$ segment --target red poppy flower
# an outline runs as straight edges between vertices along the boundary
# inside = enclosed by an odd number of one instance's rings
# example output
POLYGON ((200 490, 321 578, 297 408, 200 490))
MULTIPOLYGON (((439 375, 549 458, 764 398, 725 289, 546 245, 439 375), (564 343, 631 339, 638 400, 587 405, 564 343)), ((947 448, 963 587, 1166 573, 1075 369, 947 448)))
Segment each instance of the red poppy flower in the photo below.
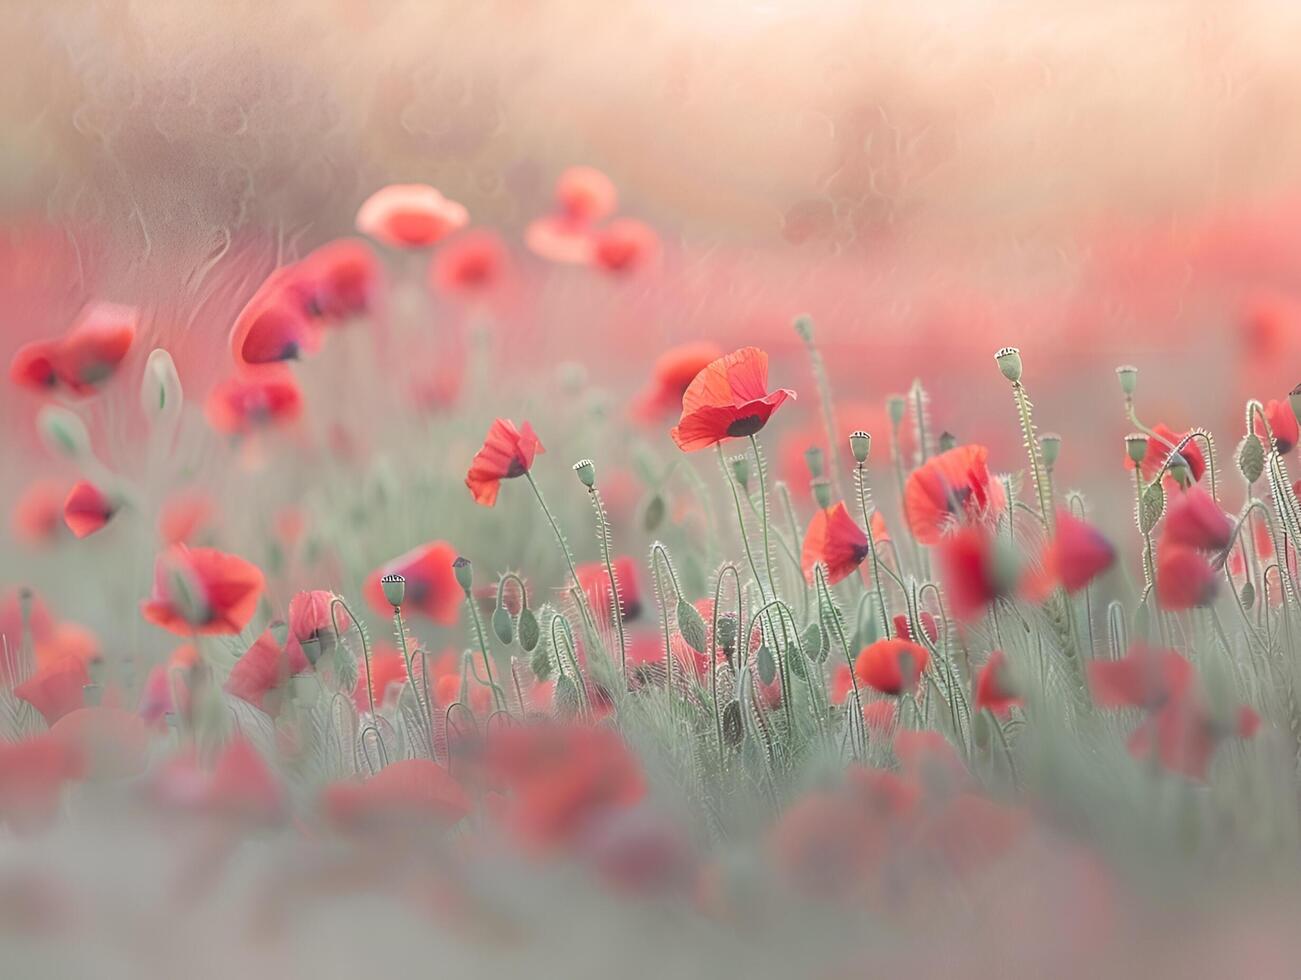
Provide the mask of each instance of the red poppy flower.
POLYGON ((144 721, 151 725, 158 725, 164 721, 167 715, 175 713, 185 715, 190 709, 190 694, 186 678, 189 672, 198 661, 198 653, 194 645, 186 644, 175 649, 166 663, 158 664, 151 668, 141 693, 138 713, 144 721))
POLYGON ((280 641, 272 628, 267 628, 236 662, 230 673, 224 686, 225 692, 258 708, 273 717, 277 716, 283 701, 284 687, 293 676, 310 672, 311 666, 298 645, 291 650, 280 641))
POLYGON ((934 791, 942 788, 949 790, 955 789, 966 780, 969 774, 953 744, 937 731, 903 729, 896 734, 893 749, 904 775, 918 780, 924 788, 934 791))
POLYGON ((659 237, 648 225, 633 219, 619 219, 597 230, 592 237, 591 252, 591 262, 598 268, 614 274, 625 274, 634 271, 654 258, 659 248, 659 237))
POLYGON ((456 580, 452 564, 458 555, 449 543, 434 540, 385 563, 371 574, 363 588, 364 597, 379 616, 392 617, 393 607, 384 597, 380 579, 387 574, 401 574, 405 580, 405 596, 402 607, 404 615, 417 613, 443 625, 451 625, 456 622, 464 594, 456 580))
MULTIPOLYGON (((311 590, 297 592, 290 602, 288 612, 288 636, 286 642, 286 651, 305 657, 302 644, 312 641, 317 641, 322 649, 329 649, 334 641, 334 617, 331 611, 337 596, 328 590, 311 590)), ((347 615, 340 610, 338 618, 341 630, 347 628, 347 615)), ((306 658, 313 663, 315 658, 306 658)))
POLYGON ((886 699, 879 699, 863 704, 863 714, 864 722, 869 732, 873 733, 878 737, 887 739, 892 738, 897 724, 898 712, 894 701, 886 699))
POLYGON ((358 712, 370 712, 371 696, 377 709, 383 706, 391 688, 397 690, 408 680, 404 658, 396 648, 389 646, 380 646, 371 651, 369 669, 364 660, 358 661, 359 675, 353 696, 358 712))
POLYGON ((287 795, 281 782, 260 754, 245 737, 236 736, 223 747, 210 771, 202 768, 193 752, 183 753, 159 769, 154 782, 154 795, 165 804, 189 810, 196 810, 226 821, 249 827, 273 825, 281 821, 287 809, 287 795))
POLYGON ((1150 647, 1145 644, 1134 644, 1123 658, 1113 661, 1095 660, 1088 663, 1088 676, 1094 701, 1099 707, 1112 708, 1120 707, 1157 708, 1186 691, 1193 680, 1193 666, 1177 651, 1150 647))
POLYGON ((1057 512, 1055 536, 1043 552, 1043 573, 1049 582, 1059 583, 1067 592, 1073 594, 1081 590, 1113 564, 1116 556, 1115 549, 1096 527, 1063 509, 1057 512))
POLYGON ((289 286, 288 277, 294 274, 292 270, 279 270, 262 285, 237 316, 230 335, 231 352, 237 364, 242 367, 266 365, 298 358, 319 348, 321 341, 320 330, 307 311, 310 300, 289 286))
POLYGON ((82 770, 80 757, 61 740, 47 734, 28 738, 15 742, 0 739, 0 821, 19 832, 29 833, 45 827, 55 817, 65 782, 80 777, 82 770))
POLYGON ((434 187, 422 184, 394 184, 382 188, 371 195, 359 208, 355 224, 359 231, 390 247, 419 249, 433 246, 451 233, 465 226, 469 220, 465 206, 446 198, 434 187))
POLYGON ((66 485, 55 480, 44 479, 33 482, 25 489, 13 507, 10 520, 11 531, 17 540, 34 545, 47 543, 55 538, 64 526, 63 511, 67 496, 66 485))
POLYGON ((550 261, 577 264, 588 263, 592 254, 592 230, 597 223, 613 213, 617 205, 617 192, 609 177, 591 167, 570 167, 561 174, 556 184, 555 205, 553 212, 530 223, 525 234, 526 245, 537 255, 550 261))
POLYGON ((389 829, 401 824, 450 828, 471 811, 471 799, 445 768, 427 759, 407 759, 391 763, 374 776, 358 781, 337 782, 325 787, 321 802, 330 821, 337 828, 347 831, 389 829))
MULTIPOLYGON (((911 641, 918 641, 907 615, 898 614, 893 617, 894 632, 897 636, 903 639, 911 641)), ((919 616, 923 633, 927 636, 932 644, 938 643, 938 624, 933 614, 927 611, 922 611, 919 616)))
POLYGON ((117 502, 88 481, 82 480, 75 484, 64 503, 64 520, 68 527, 77 538, 84 538, 102 529, 118 510, 117 502))
POLYGON ((1001 483, 991 479, 987 465, 988 449, 979 445, 966 445, 954 448, 931 458, 909 475, 905 488, 904 503, 905 516, 916 540, 923 544, 934 545, 956 523, 975 523, 997 515, 1004 506, 1004 492, 1001 483))
POLYGON ((1233 523, 1206 491, 1196 485, 1184 492, 1175 494, 1166 514, 1162 532, 1162 545, 1181 547, 1210 552, 1219 552, 1228 547, 1233 535, 1233 523))
POLYGON ((1209 604, 1214 597, 1217 586, 1217 577, 1214 569, 1202 553, 1190 548, 1163 542, 1159 548, 1156 569, 1156 595, 1162 610, 1177 611, 1209 604))
MULTIPOLYGON (((1145 480, 1153 480, 1173 450, 1184 437, 1163 424, 1158 423, 1152 430, 1156 438, 1149 437, 1145 454, 1141 462, 1141 472, 1145 480)), ((1180 454, 1188 464, 1194 482, 1200 481, 1205 470, 1205 460, 1198 440, 1192 439, 1180 450, 1180 454)), ((1135 464, 1126 456, 1126 466, 1132 470, 1135 464)))
POLYGON ((1021 699, 1012 682, 1005 655, 1002 650, 995 650, 990 655, 986 663, 977 676, 974 691, 974 699, 977 709, 986 708, 999 717, 1008 715, 1012 706, 1022 704, 1021 699))
MULTIPOLYGON (((622 556, 614 559, 612 563, 621 601, 621 613, 624 621, 634 621, 641 614, 641 600, 637 572, 637 562, 629 556, 622 556)), ((576 566, 578 581, 594 610, 604 610, 607 614, 614 608, 610 591, 609 577, 603 562, 592 562, 576 566)))
POLYGON ((338 324, 369 313, 381 288, 382 280, 379 264, 371 248, 360 239, 342 238, 322 245, 303 258, 295 267, 295 272, 306 285, 307 313, 325 323, 338 324))
POLYGON ((142 614, 147 621, 179 635, 239 633, 252 620, 264 587, 264 575, 258 567, 239 557, 210 548, 189 548, 179 545, 166 549, 156 560, 153 593, 141 606, 142 614))
POLYGON ((835 584, 852 574, 869 554, 868 537, 849 514, 843 501, 828 508, 818 510, 809 524, 803 544, 801 563, 806 579, 813 583, 815 566, 821 563, 826 569, 829 584, 835 584))
POLYGON ((653 368, 651 381, 635 402, 633 408, 634 414, 643 421, 654 422, 680 406, 684 394, 695 377, 712 362, 722 357, 724 352, 717 344, 706 341, 688 343, 671 348, 659 356, 653 368))
POLYGON ((84 705, 84 689, 91 682, 85 664, 79 657, 65 656, 56 661, 43 666, 31 677, 13 688, 15 696, 31 704, 44 718, 48 724, 52 725, 66 714, 84 705))
POLYGON ((524 422, 518 430, 510 420, 498 418, 494 422, 481 449, 474 456, 465 481, 476 502, 485 506, 494 506, 502 479, 518 478, 529 471, 536 455, 546 451, 528 422, 524 422))
POLYGON ((678 425, 672 429, 671 436, 682 451, 689 452, 707 448, 729 438, 750 436, 761 430, 771 416, 787 399, 796 397, 791 389, 779 389, 771 393, 767 391, 768 355, 756 347, 746 347, 711 362, 692 381, 683 395, 682 415, 678 425))
POLYGON ((205 406, 205 414, 214 431, 231 435, 248 435, 260 429, 289 424, 302 414, 302 396, 297 383, 289 373, 276 371, 233 376, 218 384, 212 389, 205 406))
POLYGON ((1242 705, 1227 722, 1214 718, 1192 694, 1185 694, 1175 698, 1158 710, 1150 714, 1131 736, 1128 743, 1129 752, 1139 760, 1154 758, 1167 770, 1197 781, 1205 781, 1212 758, 1220 743, 1228 737, 1252 738, 1259 726, 1260 718, 1252 708, 1242 705))
POLYGON ((48 389, 61 386, 76 395, 90 394, 110 379, 134 342, 140 313, 134 308, 106 303, 92 303, 84 308, 65 336, 59 339, 28 344, 17 352, 11 364, 11 379, 17 384, 37 389, 48 389))
MULTIPOLYGON (((1274 439, 1274 446, 1281 455, 1289 453, 1301 437, 1297 418, 1291 407, 1290 400, 1271 400, 1264 405, 1264 412, 1274 439)), ((1255 432, 1262 440, 1266 440, 1266 429, 1258 420, 1255 425, 1255 432)))
POLYGON ((429 282, 434 289, 445 295, 474 296, 490 291, 504 273, 508 260, 506 247, 497 234, 486 229, 472 229, 440 249, 432 259, 429 272, 429 282))
POLYGON ((896 695, 913 692, 929 662, 929 652, 921 645, 898 638, 877 640, 860 652, 854 667, 859 682, 885 694, 896 695))
POLYGON ((1001 548, 985 527, 965 526, 941 540, 938 552, 940 578, 955 616, 961 620, 973 620, 982 615, 990 604, 1013 591, 1017 576, 1014 557, 1007 548, 1001 548))
POLYGON ((876 832, 868 816, 845 795, 822 790, 806 792, 786 809, 771 830, 767 846, 776 869, 791 886, 809 898, 830 901, 861 900, 862 894, 875 878, 874 871, 885 852, 885 836, 876 832))

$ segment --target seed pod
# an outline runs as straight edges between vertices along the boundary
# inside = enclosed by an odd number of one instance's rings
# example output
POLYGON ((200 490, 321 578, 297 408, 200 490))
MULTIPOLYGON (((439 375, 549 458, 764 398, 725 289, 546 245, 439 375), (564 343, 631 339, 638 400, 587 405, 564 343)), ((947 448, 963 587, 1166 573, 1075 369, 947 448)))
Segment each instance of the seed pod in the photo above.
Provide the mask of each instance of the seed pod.
POLYGON ((820 663, 824 660, 827 650, 824 631, 820 623, 814 621, 805 629, 803 638, 805 650, 810 659, 816 663, 820 663))
POLYGON ((590 459, 582 459, 574 464, 573 469, 583 485, 590 489, 594 487, 595 481, 595 470, 593 461, 590 459))
POLYGON ((520 613, 518 621, 518 633, 520 646, 526 652, 531 653, 537 647, 540 636, 540 628, 536 616, 529 607, 524 607, 520 613))
POLYGON ((1249 580, 1243 583, 1240 595, 1241 601, 1244 608, 1249 610, 1254 606, 1255 598, 1255 589, 1252 582, 1249 580))
POLYGON ((864 430, 855 430, 849 437, 851 453, 856 461, 861 464, 866 463, 870 455, 871 445, 871 434, 864 430))
POLYGON ((995 356, 999 369, 1006 379, 1014 383, 1019 382, 1022 374, 1022 362, 1019 350, 1014 347, 1005 347, 996 352, 995 356))
POLYGON ((381 577, 381 587, 386 601, 396 609, 400 608, 405 598, 405 579, 402 575, 395 573, 389 573, 381 577))
POLYGON ((1117 377, 1123 392, 1127 397, 1131 397, 1135 393, 1138 374, 1138 369, 1131 365, 1123 365, 1116 368, 1117 377))
POLYGON ((511 615, 504 607, 498 606, 493 613, 491 620, 493 631, 501 642, 508 645, 514 640, 514 625, 511 615))
POLYGON ((762 683, 766 685, 772 684, 775 679, 777 671, 776 660, 772 650, 765 644, 760 646, 756 654, 756 664, 758 675, 762 683))
POLYGON ((680 598, 677 607, 677 618, 679 631, 689 646, 698 653, 705 653, 707 646, 707 632, 703 618, 697 609, 684 598, 680 598))
POLYGON ((1240 471, 1249 484, 1255 483, 1263 473, 1265 454, 1262 442, 1255 433, 1249 433, 1243 440, 1239 449, 1238 458, 1238 464, 1240 471))
POLYGON ((473 577, 471 560, 459 555, 452 563, 455 578, 467 597, 471 595, 473 577))
POLYGON ((744 733, 741 707, 739 701, 731 700, 725 706, 722 713, 722 725, 724 742, 731 747, 735 748, 742 743, 744 733))

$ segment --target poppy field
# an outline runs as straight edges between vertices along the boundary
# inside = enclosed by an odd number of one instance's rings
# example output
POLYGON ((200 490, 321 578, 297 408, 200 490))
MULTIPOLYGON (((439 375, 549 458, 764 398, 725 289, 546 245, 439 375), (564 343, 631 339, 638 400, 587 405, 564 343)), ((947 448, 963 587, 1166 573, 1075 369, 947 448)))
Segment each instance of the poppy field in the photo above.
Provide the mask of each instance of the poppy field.
POLYGON ((1301 209, 1289 121, 1301 105, 1301 74, 1282 41, 1301 24, 1285 6, 1246 4, 1234 14, 1100 4, 1088 11, 953 3, 945 16, 830 6, 819 16, 709 4, 692 18, 640 1, 597 18, 591 3, 375 6, 339 1, 262 11, 102 3, 23 12, 6 47, 12 95, 0 99, 12 151, 0 177, 0 420, 0 976, 10 977, 718 977, 1294 977, 1301 955, 1301 209))

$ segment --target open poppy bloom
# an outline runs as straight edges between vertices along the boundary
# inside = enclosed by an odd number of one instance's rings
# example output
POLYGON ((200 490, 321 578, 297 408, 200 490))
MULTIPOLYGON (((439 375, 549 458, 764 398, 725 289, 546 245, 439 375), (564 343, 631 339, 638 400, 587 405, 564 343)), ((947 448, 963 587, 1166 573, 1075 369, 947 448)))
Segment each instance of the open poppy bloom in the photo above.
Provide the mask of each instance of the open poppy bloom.
MULTIPOLYGON (((290 602, 288 612, 288 634, 286 642, 286 650, 314 665, 321 655, 333 648, 335 637, 333 604, 337 597, 334 593, 327 590, 311 590, 297 592, 290 602)), ((347 628, 347 615, 340 610, 339 621, 341 632, 347 628)))
POLYGON ((1055 534, 1043 552, 1043 574, 1046 586, 1059 585, 1068 593, 1075 594, 1113 565, 1117 554, 1110 542, 1091 524, 1062 509, 1057 512, 1055 534))
POLYGON ((859 682, 885 694, 896 695, 913 692, 929 662, 929 653, 925 647, 907 640, 894 638, 877 640, 861 651, 855 663, 855 672, 859 682))
POLYGON ((165 550, 156 561, 153 594, 141 604, 142 615, 148 621, 178 635, 239 633, 252 620, 264 587, 264 575, 257 566, 239 557, 210 548, 189 548, 178 544, 165 550))
POLYGON ((997 515, 1004 507, 1005 497, 1002 484, 991 478, 987 464, 988 450, 982 445, 963 445, 933 456, 909 475, 904 492, 904 511, 909 526, 918 543, 934 545, 957 523, 976 523, 997 515))
POLYGON ((1193 681, 1193 668, 1187 659, 1174 650, 1154 648, 1142 643, 1132 646, 1123 658, 1114 661, 1096 660, 1088 662, 1088 677, 1094 701, 1098 706, 1107 708, 1132 707, 1147 709, 1157 708, 1184 692, 1193 681))
POLYGON ((205 404, 205 415, 212 428, 217 432, 230 435, 248 435, 259 430, 293 423, 301 414, 303 405, 301 392, 295 379, 286 370, 233 376, 214 386, 205 404))
POLYGON ((634 271, 655 257, 659 248, 659 238, 649 226, 637 220, 624 218, 616 220, 596 231, 592 237, 591 250, 591 263, 598 268, 614 274, 626 274, 634 271))
POLYGON ((38 390, 62 387, 74 395, 87 395, 98 389, 113 375, 134 341, 140 313, 135 308, 106 303, 92 303, 85 307, 64 337, 54 340, 33 342, 19 349, 11 363, 10 376, 15 383, 38 390))
POLYGON ((517 478, 528 472, 536 455, 546 451, 529 423, 525 421, 519 429, 509 420, 499 418, 494 421, 480 450, 475 454, 465 480, 477 503, 490 507, 495 504, 501 480, 517 478))
POLYGON ((306 301, 306 312, 324 324, 337 325, 370 312, 380 291, 382 280, 379 264, 373 251, 364 241, 353 238, 343 238, 321 245, 295 264, 295 271, 302 285, 300 294, 306 301))
POLYGON ((843 500, 831 507, 819 510, 812 519, 806 532, 801 557, 801 564, 806 580, 813 582, 815 565, 822 564, 826 569, 829 584, 835 584, 852 574, 869 554, 869 542, 867 536, 849 514, 843 500))
MULTIPOLYGON (((1152 428, 1155 438, 1149 437, 1145 454, 1139 465, 1142 476, 1149 481, 1155 478, 1174 449, 1186 437, 1177 433, 1165 425, 1159 423, 1152 428)), ((1205 470, 1205 460, 1199 441, 1191 438, 1179 452, 1187 463, 1194 482, 1200 481, 1205 470)), ((1126 456, 1126 466, 1130 469, 1134 468, 1135 463, 1126 456)))
MULTIPOLYGON (((292 677, 310 672, 311 665, 298 646, 291 650, 277 636, 276 627, 266 629, 235 663, 223 688, 225 692, 258 708, 272 717, 276 717, 283 702, 284 688, 292 677)), ((279 623, 279 632, 283 634, 285 625, 279 623)))
MULTIPOLYGON (((630 556, 621 556, 613 560, 612 564, 620 598, 620 612, 624 621, 635 620, 641 613, 640 592, 637 575, 637 563, 630 556)), ((614 609, 608 574, 604 562, 592 562, 576 566, 579 585, 585 593, 592 608, 596 610, 604 610, 607 614, 614 609)))
POLYGON ((52 725, 69 712, 84 706, 84 689, 91 682, 85 664, 79 657, 65 656, 51 663, 41 666, 34 675, 13 688, 16 697, 32 705, 44 718, 48 724, 52 725))
POLYGON ((977 708, 987 708, 994 714, 1001 717, 1008 715, 1012 706, 1021 704, 1021 699, 1012 682, 1011 673, 1007 665, 1005 653, 1001 650, 995 650, 990 655, 986 663, 977 676, 974 691, 974 702, 977 708))
POLYGON ((1019 573, 1014 552, 982 526, 964 526, 942 539, 938 549, 940 579, 957 618, 968 621, 977 618, 996 600, 1011 594, 1015 587, 1019 573))
POLYGON ((1204 489, 1194 485, 1186 491, 1176 494, 1165 515, 1161 539, 1163 545, 1182 547, 1207 552, 1219 552, 1229 547, 1234 531, 1233 523, 1204 489))
POLYGON ((431 760, 415 758, 395 761, 367 779, 336 782, 326 787, 322 796, 323 807, 331 823, 340 830, 371 830, 401 825, 432 826, 443 829, 451 827, 471 811, 471 799, 446 769, 431 760))
POLYGON ((359 231, 390 247, 416 249, 431 247, 451 233, 466 225, 469 219, 465 206, 446 198, 434 187, 423 184, 392 184, 375 191, 361 206, 356 216, 356 226, 359 231))
POLYGON ((1217 578, 1214 568, 1203 554, 1191 548, 1163 541, 1159 547, 1156 568, 1156 595, 1161 608, 1172 612, 1209 604, 1215 596, 1217 585, 1217 578))
POLYGON ((787 388, 767 392, 768 354, 755 347, 746 347, 711 362, 690 383, 683 396, 681 420, 671 431, 671 436, 681 450, 689 452, 708 448, 728 438, 747 437, 761 430, 775 411, 789 398, 795 398, 795 392, 787 388))
MULTIPOLYGON (((1273 434, 1274 448, 1281 454, 1287 454, 1295 447, 1301 435, 1297 418, 1288 400, 1271 400, 1264 405, 1264 413, 1268 422, 1269 430, 1273 434)), ((1269 449, 1265 428, 1258 420, 1255 424, 1255 431, 1269 449)))
POLYGON ((500 281, 508 262, 507 249, 496 233, 486 229, 472 229, 452 240, 437 252, 431 261, 429 272, 429 284, 440 293, 451 296, 470 296, 484 294, 500 281))
POLYGON ((435 541, 416 548, 382 565, 371 574, 363 588, 363 595, 378 615, 392 617, 393 606, 384 596, 380 578, 389 574, 400 574, 405 580, 405 593, 402 608, 404 614, 415 612, 443 625, 456 623, 464 594, 456 579, 452 565, 458 554, 447 542, 435 541))
POLYGON ((651 381, 634 403, 633 413, 643 421, 654 422, 678 407, 688 387, 698 374, 713 361, 723 356, 723 350, 712 342, 701 341, 683 344, 669 349, 658 357, 653 367, 651 381))
POLYGON ((27 487, 16 502, 11 513, 10 527, 15 539, 32 545, 45 544, 56 538, 64 525, 63 512, 67 494, 65 485, 55 480, 42 479, 34 482, 27 487))
POLYGON ((88 481, 83 480, 75 484, 64 503, 64 520, 68 527, 77 538, 84 538, 102 529, 118 510, 117 502, 88 481))

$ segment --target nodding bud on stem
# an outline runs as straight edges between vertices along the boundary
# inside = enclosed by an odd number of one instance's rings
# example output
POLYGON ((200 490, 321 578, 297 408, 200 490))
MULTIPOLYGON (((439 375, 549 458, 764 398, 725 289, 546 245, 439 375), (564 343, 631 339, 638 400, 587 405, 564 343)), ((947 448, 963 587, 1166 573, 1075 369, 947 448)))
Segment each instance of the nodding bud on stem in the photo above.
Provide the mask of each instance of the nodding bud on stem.
POLYGON ((452 562, 452 566, 456 580, 468 598, 471 594, 472 582, 472 565, 469 559, 459 556, 452 562))
POLYGON ((1136 389, 1138 371, 1137 367, 1130 365, 1123 365, 1116 368, 1116 374, 1123 392, 1128 397, 1132 397, 1136 389))
POLYGON ((811 316, 805 314, 795 317, 794 323, 794 327, 798 335, 807 343, 812 342, 814 326, 811 316))
POLYGON ((595 471, 594 462, 590 459, 584 459, 580 460, 574 464, 573 468, 581 483, 587 488, 592 489, 595 483, 595 471))
POLYGON ((50 405, 41 409, 37 420, 39 430, 46 444, 57 454, 71 460, 83 460, 90 454, 90 441, 86 426, 75 413, 64 407, 50 405))
POLYGON ((823 452, 818 446, 810 446, 805 451, 804 456, 807 467, 812 478, 821 478, 824 474, 824 469, 823 452))
POLYGON ((946 452, 957 445, 957 438, 950 432, 946 430, 941 433, 939 440, 939 448, 941 452, 946 452))
POLYGON ((748 490, 749 479, 750 473, 749 460, 747 456, 736 456, 731 459, 731 465, 737 481, 743 489, 748 490))
POLYGON ((864 430, 856 430, 849 436, 849 443, 852 455, 858 464, 865 464, 868 460, 871 449, 871 434, 864 430))
POLYGON ((1147 453, 1148 441, 1148 436, 1140 432, 1128 434, 1125 438, 1126 450, 1131 461, 1137 464, 1143 460, 1147 453))
POLYGON ((996 352, 995 358, 999 368, 1004 377, 1014 383, 1019 382, 1022 374, 1022 363, 1019 349, 1015 347, 1004 347, 996 352))
POLYGON ((813 495, 819 507, 825 509, 831 506, 831 501, 832 495, 830 482, 825 479, 816 479, 810 482, 813 495))
POLYGON ((180 411, 183 400, 181 384, 171 355, 165 349, 157 348, 151 352, 147 360, 142 378, 140 394, 142 411, 152 423, 167 418, 174 418, 180 411))
POLYGON ((1045 465, 1051 469, 1059 458, 1061 443, 1061 436, 1055 433, 1044 433, 1040 439, 1041 449, 1045 465))
POLYGON ((1301 422, 1301 384, 1299 384, 1291 390, 1289 394, 1289 401, 1294 414, 1301 422))
POLYGON ((402 575, 395 573, 390 573, 381 577, 381 587, 386 600, 393 606, 395 610, 400 608, 404 600, 406 583, 402 575))
POLYGON ((717 628, 717 638, 720 646, 725 652, 733 649, 735 644, 737 631, 737 622, 734 614, 724 614, 718 619, 717 628))
POLYGON ((1181 487, 1186 489, 1192 485, 1193 481, 1192 471, 1185 457, 1179 453, 1174 453, 1170 458, 1167 469, 1181 487))
POLYGON ((906 411, 906 404, 904 396, 900 395, 892 395, 888 397, 886 402, 888 414, 892 425, 896 428, 901 425, 904 419, 906 411))

